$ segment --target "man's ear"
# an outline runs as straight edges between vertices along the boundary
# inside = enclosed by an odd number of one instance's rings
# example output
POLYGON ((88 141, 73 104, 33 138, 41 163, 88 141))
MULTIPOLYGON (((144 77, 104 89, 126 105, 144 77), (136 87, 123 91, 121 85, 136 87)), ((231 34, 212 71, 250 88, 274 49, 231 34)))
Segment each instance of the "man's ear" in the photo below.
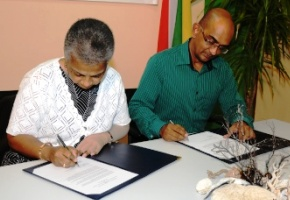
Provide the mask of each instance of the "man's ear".
POLYGON ((199 30, 200 28, 198 23, 194 23, 193 25, 192 32, 192 36, 194 39, 199 32, 199 30))

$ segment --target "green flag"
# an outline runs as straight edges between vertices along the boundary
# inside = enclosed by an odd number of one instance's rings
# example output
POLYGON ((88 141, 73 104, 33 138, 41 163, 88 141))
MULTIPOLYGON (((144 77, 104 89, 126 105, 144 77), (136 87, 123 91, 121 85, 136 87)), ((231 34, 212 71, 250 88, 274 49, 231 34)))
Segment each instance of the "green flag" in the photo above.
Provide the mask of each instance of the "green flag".
POLYGON ((190 38, 192 34, 192 24, 191 5, 191 0, 178 0, 177 10, 173 38, 172 43, 172 47, 181 44, 190 38))

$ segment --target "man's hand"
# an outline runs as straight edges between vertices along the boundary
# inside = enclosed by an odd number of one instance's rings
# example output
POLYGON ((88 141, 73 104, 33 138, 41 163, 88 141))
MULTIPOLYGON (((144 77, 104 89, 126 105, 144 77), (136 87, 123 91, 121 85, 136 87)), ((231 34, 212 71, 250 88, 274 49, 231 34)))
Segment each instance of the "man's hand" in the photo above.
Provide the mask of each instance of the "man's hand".
POLYGON ((223 136, 227 138, 229 137, 233 134, 238 134, 238 136, 239 140, 246 141, 244 140, 254 139, 256 136, 252 128, 246 124, 246 123, 242 121, 243 122, 237 122, 233 124, 232 125, 229 130, 229 132, 223 136))
POLYGON ((186 131, 181 125, 177 124, 172 124, 170 123, 163 126, 160 131, 160 134, 163 139, 167 141, 180 141, 185 139, 188 135, 186 131))

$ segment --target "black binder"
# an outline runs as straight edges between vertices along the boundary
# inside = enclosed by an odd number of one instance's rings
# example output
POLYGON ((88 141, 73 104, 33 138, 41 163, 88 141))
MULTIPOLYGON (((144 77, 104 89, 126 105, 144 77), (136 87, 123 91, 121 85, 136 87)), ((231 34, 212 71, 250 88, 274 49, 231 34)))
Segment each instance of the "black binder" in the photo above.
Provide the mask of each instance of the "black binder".
MULTIPOLYGON (((255 156, 272 151, 273 151, 273 142, 275 142, 275 150, 278 150, 290 146, 290 141, 286 139, 275 136, 262 132, 255 130, 254 131, 256 135, 256 139, 254 140, 249 141, 252 145, 256 143, 260 143, 260 144, 256 146, 260 149, 256 150, 254 156, 255 156), (263 141, 263 143, 259 142, 263 141)), ((228 164, 230 164, 238 162, 239 161, 235 158, 225 159, 219 158, 207 153, 195 148, 180 142, 177 143, 179 143, 186 146, 194 149, 205 154, 222 161, 228 164)), ((212 130, 209 131, 220 135, 224 135, 226 134, 226 130, 224 128, 221 128, 212 130)), ((239 155, 239 160, 249 159, 249 154, 246 153, 240 156, 239 155)))
MULTIPOLYGON (((128 171, 139 174, 132 179, 113 188, 101 194, 92 194, 88 195, 82 194, 92 199, 99 199, 119 189, 128 185, 167 165, 175 161, 178 157, 176 156, 137 146, 118 143, 112 143, 114 144, 107 145, 103 148, 99 154, 91 157, 93 159, 110 165, 115 166, 128 171)), ((47 162, 42 164, 27 168, 23 170, 34 175, 33 170, 44 165, 50 164, 47 162)), ((74 191, 79 193, 78 191, 72 190, 74 191)))

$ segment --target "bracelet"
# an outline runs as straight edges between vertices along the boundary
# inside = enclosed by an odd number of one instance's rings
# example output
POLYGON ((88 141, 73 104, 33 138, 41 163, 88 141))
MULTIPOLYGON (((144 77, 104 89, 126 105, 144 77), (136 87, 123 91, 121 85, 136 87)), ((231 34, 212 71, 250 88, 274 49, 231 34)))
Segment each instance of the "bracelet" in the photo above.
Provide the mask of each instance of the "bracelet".
POLYGON ((44 160, 42 157, 42 149, 43 151, 44 147, 48 146, 52 146, 53 145, 49 142, 47 143, 43 143, 40 147, 38 151, 39 159, 44 160))
POLYGON ((110 141, 107 143, 111 144, 113 142, 113 138, 112 134, 108 131, 108 133, 110 136, 110 141))

